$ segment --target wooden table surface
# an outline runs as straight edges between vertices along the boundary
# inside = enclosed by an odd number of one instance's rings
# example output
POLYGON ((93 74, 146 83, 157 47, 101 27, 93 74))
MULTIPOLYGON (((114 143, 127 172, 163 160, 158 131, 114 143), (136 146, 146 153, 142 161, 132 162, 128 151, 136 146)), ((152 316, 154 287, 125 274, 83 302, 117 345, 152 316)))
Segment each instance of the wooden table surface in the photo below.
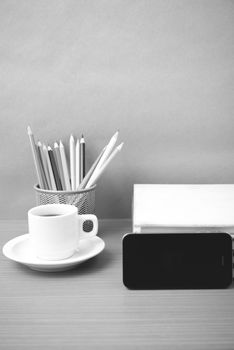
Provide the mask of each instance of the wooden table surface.
MULTIPOLYGON (((180 349, 234 349, 234 287, 224 290, 170 290, 132 291, 125 288, 122 283, 122 276, 121 241, 123 234, 130 231, 131 225, 130 221, 124 220, 106 220, 100 222, 100 235, 106 243, 106 248, 101 254, 70 271, 57 273, 45 273, 33 271, 26 267, 8 260, 1 253, 0 272, 0 349, 20 350, 49 349, 180 349)), ((0 242, 2 247, 9 239, 27 232, 27 223, 23 221, 0 221, 0 242)))

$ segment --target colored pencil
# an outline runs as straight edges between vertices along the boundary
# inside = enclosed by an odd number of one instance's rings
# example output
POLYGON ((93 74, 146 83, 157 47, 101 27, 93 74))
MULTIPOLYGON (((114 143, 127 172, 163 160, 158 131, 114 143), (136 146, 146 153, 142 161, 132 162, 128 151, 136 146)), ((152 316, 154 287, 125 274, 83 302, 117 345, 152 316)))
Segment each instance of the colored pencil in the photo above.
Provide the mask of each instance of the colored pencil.
POLYGON ((71 187, 69 177, 69 173, 67 163, 65 151, 64 146, 61 140, 59 146, 60 151, 61 159, 63 170, 64 177, 65 183, 65 187, 66 191, 70 191, 71 189, 71 187))
POLYGON ((57 190, 62 190, 61 182, 60 180, 58 171, 54 156, 54 154, 52 149, 49 145, 48 148, 48 152, 51 164, 52 169, 54 176, 56 186, 57 190))
POLYGON ((45 172, 47 171, 46 164, 44 157, 44 153, 42 147, 42 143, 39 141, 38 140, 37 146, 38 152, 42 174, 44 185, 44 189, 50 189, 50 183, 48 183, 48 174, 45 172))
POLYGON ((94 171, 94 170, 99 162, 102 156, 105 149, 105 146, 93 164, 80 184, 78 188, 79 190, 85 188, 85 187, 94 171))
POLYGON ((86 188, 88 188, 94 185, 102 174, 106 168, 113 159, 121 150, 123 146, 123 143, 120 144, 120 145, 115 148, 115 149, 106 161, 101 167, 95 175, 95 170, 93 174, 89 180, 86 186, 86 188))
POLYGON ((30 127, 29 125, 27 129, 27 130, 30 142, 33 158, 36 171, 37 179, 38 179, 38 183, 41 189, 42 187, 43 189, 44 185, 42 175, 41 173, 40 162, 37 148, 35 143, 34 136, 30 127))
POLYGON ((79 139, 77 139, 76 146, 75 155, 76 153, 76 162, 75 160, 76 168, 76 190, 79 187, 81 179, 80 181, 80 143, 79 139))
POLYGON ((47 164, 50 180, 51 186, 50 190, 52 190, 56 191, 57 189, 54 176, 51 163, 47 147, 44 143, 43 146, 43 150, 47 164))
POLYGON ((80 141, 80 181, 82 181, 85 176, 85 142, 83 134, 80 141))
POLYGON ((95 178, 99 172, 99 170, 105 162, 111 153, 114 147, 118 137, 119 132, 117 131, 111 138, 107 145, 106 146, 105 150, 101 158, 94 171, 92 175, 92 178, 95 178))
POLYGON ((62 165, 61 156, 58 143, 56 141, 54 144, 54 155, 58 171, 60 180, 61 181, 62 189, 62 190, 66 190, 65 180, 64 178, 63 169, 62 165))
POLYGON ((76 168, 75 161, 76 163, 75 148, 75 141, 73 135, 71 135, 70 138, 69 142, 70 148, 70 170, 71 184, 71 188, 72 190, 76 190, 76 175, 75 170, 76 172, 76 168))

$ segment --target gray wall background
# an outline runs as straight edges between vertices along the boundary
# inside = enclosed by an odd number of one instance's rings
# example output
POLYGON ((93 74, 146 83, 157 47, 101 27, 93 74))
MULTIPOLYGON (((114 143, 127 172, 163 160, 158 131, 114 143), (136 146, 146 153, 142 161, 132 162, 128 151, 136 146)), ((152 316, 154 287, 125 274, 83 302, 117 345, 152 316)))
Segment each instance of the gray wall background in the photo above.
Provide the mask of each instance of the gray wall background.
POLYGON ((35 202, 32 186, 36 181, 26 128, 31 125, 36 138, 49 143, 61 138, 66 143, 71 132, 78 137, 82 132, 86 137, 88 165, 93 161, 97 154, 116 130, 120 128, 120 140, 125 142, 124 148, 98 183, 96 206, 98 217, 130 217, 132 189, 133 183, 234 183, 234 63, 234 2, 222 0, 187 1, 131 0, 96 0, 91 1, 29 0, 0 0, 0 121, 0 186, 0 218, 26 218, 26 212, 35 202))

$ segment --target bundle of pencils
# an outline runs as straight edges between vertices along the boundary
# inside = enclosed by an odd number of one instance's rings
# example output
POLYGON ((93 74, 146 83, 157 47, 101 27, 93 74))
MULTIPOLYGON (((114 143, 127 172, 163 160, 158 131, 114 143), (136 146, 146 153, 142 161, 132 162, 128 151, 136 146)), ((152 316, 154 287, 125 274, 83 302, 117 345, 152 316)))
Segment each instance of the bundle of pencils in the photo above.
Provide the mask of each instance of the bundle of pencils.
POLYGON ((84 136, 77 140, 76 141, 72 134, 69 141, 69 148, 70 162, 67 162, 67 159, 64 146, 61 140, 59 143, 55 142, 53 148, 44 144, 39 141, 36 143, 30 126, 28 126, 28 133, 37 177, 39 186, 42 189, 57 191, 74 191, 89 188, 96 184, 99 178, 109 164, 117 154, 122 149, 123 143, 119 144, 116 148, 115 146, 118 136, 118 131, 114 134, 108 143, 103 149, 86 174, 85 168, 85 143, 84 136))

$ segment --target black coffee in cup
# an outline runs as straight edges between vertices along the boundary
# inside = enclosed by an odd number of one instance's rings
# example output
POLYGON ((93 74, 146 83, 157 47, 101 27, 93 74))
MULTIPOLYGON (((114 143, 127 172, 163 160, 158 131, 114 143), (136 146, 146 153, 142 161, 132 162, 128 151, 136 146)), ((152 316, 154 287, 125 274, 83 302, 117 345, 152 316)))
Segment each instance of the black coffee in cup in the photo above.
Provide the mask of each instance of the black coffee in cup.
POLYGON ((60 216, 64 214, 43 214, 38 216, 45 217, 51 217, 60 216))

